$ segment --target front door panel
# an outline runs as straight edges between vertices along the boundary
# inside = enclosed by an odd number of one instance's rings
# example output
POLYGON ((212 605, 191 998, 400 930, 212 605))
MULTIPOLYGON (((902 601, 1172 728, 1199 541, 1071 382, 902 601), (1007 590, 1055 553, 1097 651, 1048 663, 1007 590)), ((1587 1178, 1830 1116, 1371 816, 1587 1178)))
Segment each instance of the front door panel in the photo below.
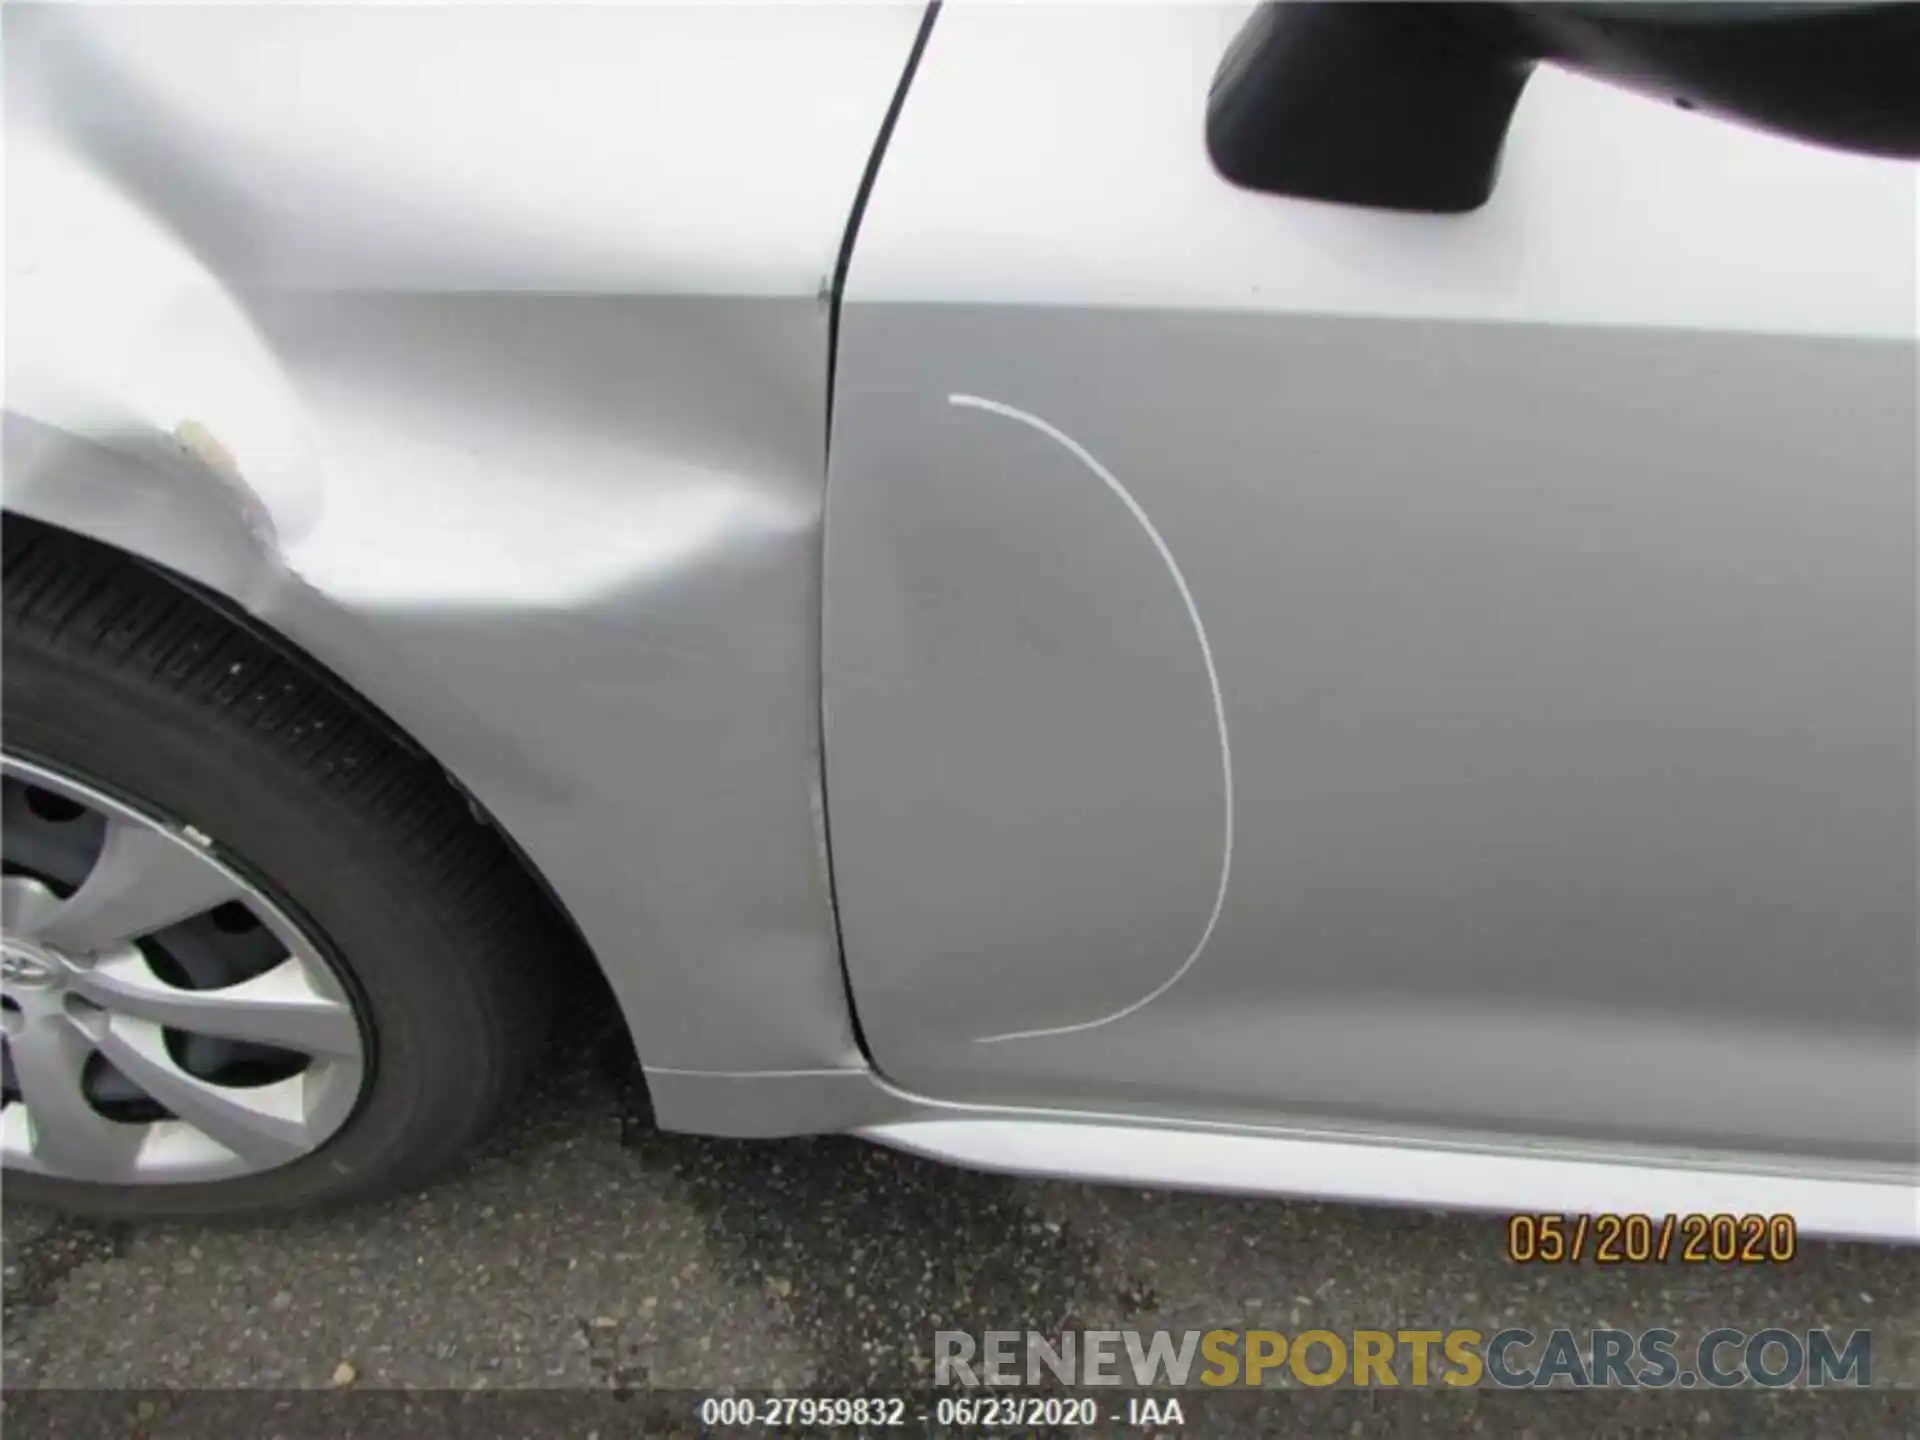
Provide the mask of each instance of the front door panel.
POLYGON ((1885 1160, 1912 1156, 1916 1131, 1914 186, 1910 169, 1807 149, 1564 76, 1542 74, 1523 104, 1495 200, 1467 218, 1399 216, 1241 194, 1210 173, 1199 131, 1205 87, 1239 12, 960 8, 939 20, 861 229, 841 332, 828 528, 826 678, 829 796, 845 954, 868 1042, 892 1079, 939 1096, 1361 1126, 1422 1127, 1885 1160))

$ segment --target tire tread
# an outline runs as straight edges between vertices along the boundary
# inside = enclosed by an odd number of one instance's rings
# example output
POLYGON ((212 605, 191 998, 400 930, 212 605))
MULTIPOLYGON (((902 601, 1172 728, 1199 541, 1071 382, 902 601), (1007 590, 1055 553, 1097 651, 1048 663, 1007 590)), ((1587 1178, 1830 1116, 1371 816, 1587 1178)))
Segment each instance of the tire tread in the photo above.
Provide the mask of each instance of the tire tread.
POLYGON ((4 527, 4 610, 7 646, 23 642, 180 698, 206 713, 213 734, 226 727, 265 743, 282 763, 325 785, 329 795, 377 825, 390 855, 471 963, 470 983, 491 1037, 496 1064, 475 1067, 479 1121, 468 1140, 488 1128, 530 1069, 542 1042, 552 990, 539 959, 565 944, 564 923, 510 846, 477 814, 468 798, 428 757, 301 665, 141 562, 91 541, 8 515, 4 527))

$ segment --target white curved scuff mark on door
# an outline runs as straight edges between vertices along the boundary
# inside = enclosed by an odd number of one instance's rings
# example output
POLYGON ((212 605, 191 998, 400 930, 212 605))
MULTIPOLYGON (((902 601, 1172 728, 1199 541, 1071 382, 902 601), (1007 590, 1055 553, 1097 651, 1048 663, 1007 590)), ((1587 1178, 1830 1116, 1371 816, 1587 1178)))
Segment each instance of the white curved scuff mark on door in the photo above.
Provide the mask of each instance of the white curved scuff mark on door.
POLYGON ((1223 786, 1224 837, 1219 876, 1212 907, 1203 930, 1188 956, 1159 986, 1122 1008, 1092 1020, 1063 1025, 980 1037, 974 1042, 983 1044, 1070 1034, 1100 1027, 1136 1013, 1171 989, 1194 965, 1210 941, 1222 914, 1231 872, 1234 837, 1234 794, 1231 751, 1221 684, 1207 632, 1190 587, 1168 544, 1138 501, 1114 475, 1080 444, 1044 419, 1000 402, 966 394, 949 394, 949 405, 986 411, 1021 423, 1041 433, 1069 452, 1120 499, 1154 545, 1184 603, 1205 664, 1218 735, 1223 786))

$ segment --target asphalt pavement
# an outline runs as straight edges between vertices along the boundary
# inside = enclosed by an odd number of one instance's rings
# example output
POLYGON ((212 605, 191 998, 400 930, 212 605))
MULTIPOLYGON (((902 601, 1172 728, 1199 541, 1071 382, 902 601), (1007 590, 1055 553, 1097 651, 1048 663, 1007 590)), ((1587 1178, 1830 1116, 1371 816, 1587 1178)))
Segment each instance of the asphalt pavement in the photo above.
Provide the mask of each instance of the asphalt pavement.
MULTIPOLYGON (((1875 1387, 1920 1387, 1920 1250, 1807 1242, 1789 1266, 1535 1269, 1509 1263, 1497 1219, 1087 1186, 965 1173, 840 1137, 749 1144, 658 1133, 617 1032, 581 1048, 558 1050, 511 1120, 465 1168, 423 1193, 322 1218, 251 1227, 89 1225, 14 1206, 4 1212, 5 1381, 10 1389, 517 1389, 617 1391, 780 1387, 793 1392, 847 1393, 925 1384, 936 1329, 1247 1328, 1586 1328, 1871 1327, 1875 1387)), ((1819 1396, 1747 1396, 1739 1430, 1884 1434, 1897 1412, 1819 1396)), ((1728 1433, 1727 1394, 1667 1393, 1620 1413, 1621 1396, 1555 1397, 1684 1433, 1728 1433)), ((1520 1425, 1532 1412, 1511 1408, 1489 1414, 1520 1425)))

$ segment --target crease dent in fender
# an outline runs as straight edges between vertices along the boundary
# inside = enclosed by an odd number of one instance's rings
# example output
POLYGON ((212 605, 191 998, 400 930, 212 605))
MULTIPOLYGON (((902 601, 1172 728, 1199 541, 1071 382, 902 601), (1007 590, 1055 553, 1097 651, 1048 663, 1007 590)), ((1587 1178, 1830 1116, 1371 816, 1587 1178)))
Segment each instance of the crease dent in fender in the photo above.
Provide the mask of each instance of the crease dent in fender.
POLYGON ((1234 795, 1231 749, 1221 683, 1207 632, 1192 591, 1167 542, 1132 493, 1083 446, 1049 422, 1010 405, 977 396, 955 393, 948 396, 949 405, 985 411, 1030 427, 1065 449, 1119 498, 1153 544, 1185 606, 1205 666, 1217 730, 1223 787, 1223 843, 1218 882, 1210 913, 1195 945, 1182 963, 1154 989, 1124 1007, 1094 1019, 1070 1024, 978 1037, 974 1043, 988 1044, 1069 1034, 1098 1028, 1136 1013, 1169 991, 1197 962, 1217 928, 1230 882, 1234 839, 1234 795))

